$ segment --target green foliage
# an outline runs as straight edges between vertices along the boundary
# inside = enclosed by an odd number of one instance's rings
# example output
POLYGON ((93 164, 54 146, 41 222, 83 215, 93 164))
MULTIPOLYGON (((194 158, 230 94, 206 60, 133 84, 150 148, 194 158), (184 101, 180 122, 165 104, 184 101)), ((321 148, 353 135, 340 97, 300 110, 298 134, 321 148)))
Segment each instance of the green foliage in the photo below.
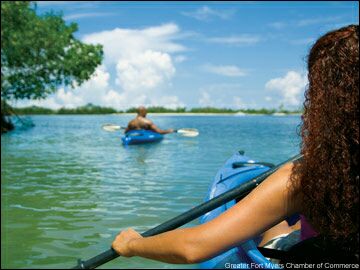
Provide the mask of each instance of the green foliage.
POLYGON ((137 108, 136 107, 132 107, 127 110, 126 109, 126 113, 137 113, 137 108))
POLYGON ((2 100, 1 101, 1 115, 8 115, 9 113, 10 112, 6 109, 10 107, 11 108, 6 101, 2 100))
POLYGON ((16 114, 21 115, 26 115, 41 114, 39 115, 48 114, 54 114, 57 112, 53 110, 52 109, 35 106, 30 106, 32 107, 16 108, 13 109, 16 114))
POLYGON ((167 108, 159 106, 151 106, 153 107, 148 107, 147 110, 150 113, 176 113, 185 112, 186 110, 186 108, 182 108, 182 107, 174 109, 167 108))
POLYGON ((195 113, 236 113, 237 111, 232 109, 224 108, 206 107, 200 107, 198 108, 193 108, 188 112, 195 113))
MULTIPOLYGON (((159 106, 149 106, 151 107, 147 107, 147 112, 150 113, 181 113, 186 112, 186 108, 185 107, 181 107, 174 109, 167 108, 159 106)), ((126 110, 126 113, 137 113, 137 108, 133 107, 126 110)))
POLYGON ((277 112, 276 109, 267 109, 264 108, 260 109, 243 109, 239 111, 247 114, 272 114, 277 112))
POLYGON ((102 60, 103 56, 102 45, 88 45, 81 42, 72 35, 77 31, 77 23, 72 23, 67 26, 62 18, 62 14, 56 14, 51 12, 40 16, 36 14, 36 5, 32 6, 29 1, 1 1, 1 8, 1 97, 6 100, 13 99, 41 99, 54 92, 60 86, 70 86, 81 85, 84 81, 88 80, 102 60))
POLYGON ((57 111, 57 114, 108 114, 115 113, 117 112, 114 108, 96 106, 90 103, 89 104, 74 109, 62 108, 57 111))
POLYGON ((68 108, 61 108, 58 110, 54 110, 52 109, 35 106, 20 108, 15 108, 13 109, 16 114, 23 115, 49 114, 104 114, 119 113, 115 109, 107 107, 102 107, 94 105, 90 103, 86 105, 72 109, 68 108))

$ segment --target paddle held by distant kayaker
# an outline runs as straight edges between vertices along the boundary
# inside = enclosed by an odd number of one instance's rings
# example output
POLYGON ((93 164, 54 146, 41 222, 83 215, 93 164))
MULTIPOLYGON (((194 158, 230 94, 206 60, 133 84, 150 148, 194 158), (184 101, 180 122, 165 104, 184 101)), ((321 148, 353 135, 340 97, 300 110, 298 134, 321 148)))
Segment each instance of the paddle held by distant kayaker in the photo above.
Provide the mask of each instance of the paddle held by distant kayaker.
POLYGON ((173 133, 174 131, 173 129, 169 129, 165 130, 159 129, 150 119, 146 118, 147 112, 146 108, 144 106, 140 106, 137 111, 137 115, 134 119, 129 122, 127 128, 125 129, 125 133, 131 130, 140 130, 142 129, 147 130, 151 130, 160 134, 164 134, 173 133))

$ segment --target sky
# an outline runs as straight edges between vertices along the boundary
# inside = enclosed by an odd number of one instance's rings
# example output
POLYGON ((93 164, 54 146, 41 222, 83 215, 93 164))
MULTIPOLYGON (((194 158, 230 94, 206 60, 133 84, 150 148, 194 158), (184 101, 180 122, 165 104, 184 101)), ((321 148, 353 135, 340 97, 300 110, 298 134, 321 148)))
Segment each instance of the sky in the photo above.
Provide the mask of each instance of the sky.
POLYGON ((351 24, 358 24, 359 5, 357 1, 261 2, 256 1, 234 2, 198 2, 194 1, 164 2, 64 1, 45 1, 37 3, 37 14, 43 14, 50 11, 61 12, 66 23, 75 22, 79 25, 75 37, 88 44, 103 44, 104 60, 89 81, 74 89, 60 87, 56 93, 41 101, 19 101, 17 106, 37 105, 56 109, 62 107, 72 108, 90 103, 122 110, 135 106, 162 106, 170 108, 183 107, 189 108, 210 106, 237 109, 277 108, 281 105, 289 109, 297 109, 301 107, 307 83, 306 58, 313 43, 322 35, 329 31, 351 24))

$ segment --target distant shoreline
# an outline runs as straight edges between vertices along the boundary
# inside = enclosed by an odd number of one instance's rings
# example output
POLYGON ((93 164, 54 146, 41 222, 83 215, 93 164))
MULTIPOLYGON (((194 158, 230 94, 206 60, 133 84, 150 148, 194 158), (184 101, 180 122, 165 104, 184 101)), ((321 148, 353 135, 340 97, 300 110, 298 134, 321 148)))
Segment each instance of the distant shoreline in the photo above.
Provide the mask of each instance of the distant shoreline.
MULTIPOLYGON (((148 116, 185 116, 189 117, 194 116, 233 116, 237 117, 246 116, 275 116, 279 117, 288 116, 301 116, 301 113, 294 113, 282 114, 276 113, 272 114, 250 113, 197 113, 148 113, 148 116)), ((20 114, 18 115, 27 116, 72 116, 77 115, 82 116, 80 115, 86 116, 95 115, 99 116, 100 115, 106 115, 127 116, 134 116, 137 114, 135 113, 109 113, 105 114, 101 113, 95 114, 97 113, 82 114, 72 113, 74 114, 68 113, 70 114, 47 114, 36 113, 32 114, 20 114)))
MULTIPOLYGON (((302 114, 300 113, 292 113, 284 114, 276 113, 272 114, 252 113, 148 113, 148 115, 163 116, 287 116, 292 115, 297 116, 302 114)), ((114 113, 114 115, 135 115, 135 113, 114 113)))
MULTIPOLYGON (((183 108, 170 109, 162 107, 148 107, 147 110, 149 115, 176 116, 182 115, 183 116, 206 116, 227 115, 231 116, 254 115, 272 115, 276 116, 293 115, 300 115, 302 114, 301 110, 287 110, 280 106, 278 109, 268 109, 264 108, 258 109, 240 109, 236 110, 227 108, 205 107, 193 108, 189 109, 183 108)), ((137 108, 131 108, 123 111, 113 109, 115 108, 97 106, 92 104, 86 104, 88 105, 75 108, 67 108, 53 109, 35 106, 19 108, 12 108, 12 111, 19 115, 92 115, 90 114, 99 115, 107 115, 111 114, 120 115, 133 115, 137 113, 137 108)))

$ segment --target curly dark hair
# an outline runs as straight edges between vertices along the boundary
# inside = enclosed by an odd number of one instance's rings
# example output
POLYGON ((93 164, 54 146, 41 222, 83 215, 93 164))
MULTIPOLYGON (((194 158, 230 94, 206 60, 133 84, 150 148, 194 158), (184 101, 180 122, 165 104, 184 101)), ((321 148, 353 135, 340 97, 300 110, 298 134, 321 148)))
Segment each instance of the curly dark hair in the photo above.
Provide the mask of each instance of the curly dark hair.
POLYGON ((330 32, 319 38, 312 48, 308 58, 308 76, 309 84, 305 93, 304 112, 302 118, 301 134, 302 138, 301 149, 303 160, 295 164, 291 178, 291 183, 301 197, 303 212, 307 219, 320 234, 337 243, 348 252, 358 255, 359 242, 359 113, 359 25, 351 25, 330 32))

